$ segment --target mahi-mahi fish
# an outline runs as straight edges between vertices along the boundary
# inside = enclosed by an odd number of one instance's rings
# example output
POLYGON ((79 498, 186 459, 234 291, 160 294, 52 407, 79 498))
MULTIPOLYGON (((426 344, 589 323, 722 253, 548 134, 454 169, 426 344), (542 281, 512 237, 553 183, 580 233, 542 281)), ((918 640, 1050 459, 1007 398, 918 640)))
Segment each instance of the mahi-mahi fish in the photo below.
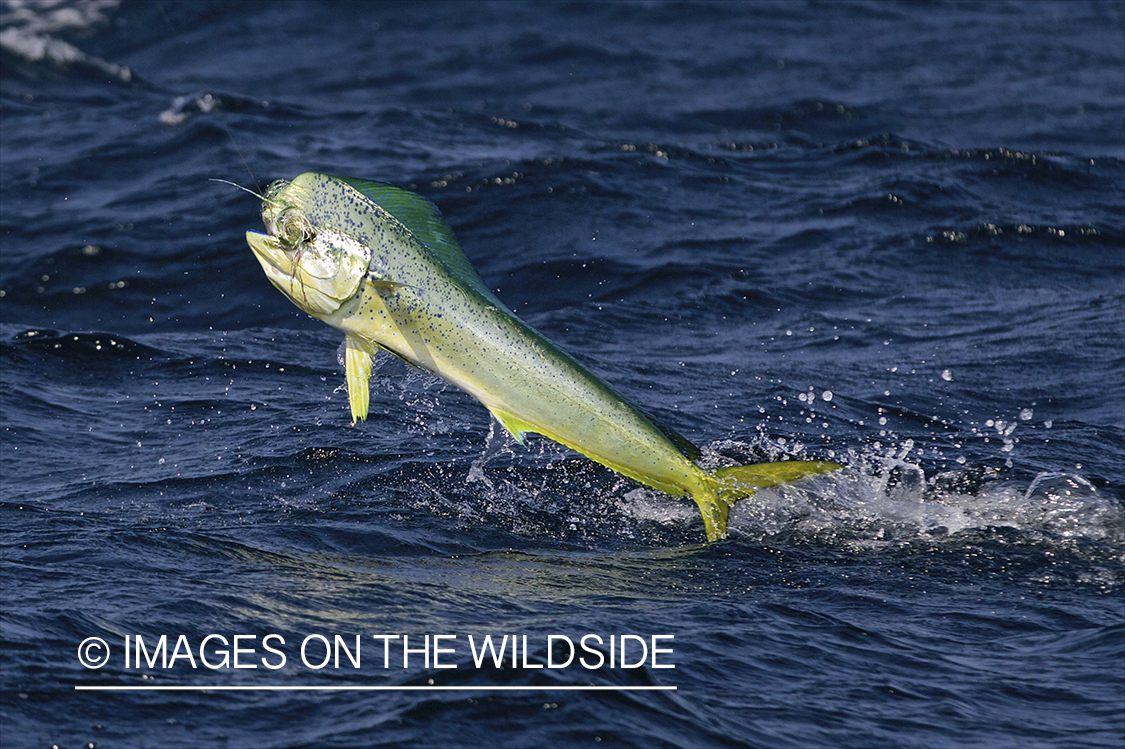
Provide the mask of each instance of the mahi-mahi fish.
POLYGON ((537 433, 564 445, 625 476, 672 496, 690 496, 699 507, 709 542, 726 537, 731 505, 758 489, 841 468, 836 462, 796 460, 707 469, 698 464, 702 452, 681 435, 662 425, 513 314, 484 284, 434 204, 417 194, 382 183, 307 172, 290 181, 276 181, 267 189, 260 211, 267 233, 247 232, 247 240, 271 283, 305 312, 346 333, 344 359, 352 422, 367 418, 373 354, 382 349, 447 380, 476 398, 521 444, 526 433, 537 433))

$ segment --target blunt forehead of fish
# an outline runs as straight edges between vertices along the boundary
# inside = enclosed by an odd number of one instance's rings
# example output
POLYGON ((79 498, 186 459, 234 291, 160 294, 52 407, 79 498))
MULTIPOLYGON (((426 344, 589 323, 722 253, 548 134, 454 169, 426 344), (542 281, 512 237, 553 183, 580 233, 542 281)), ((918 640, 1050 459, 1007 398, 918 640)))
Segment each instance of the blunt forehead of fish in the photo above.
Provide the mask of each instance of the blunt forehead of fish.
POLYGON ((285 206, 291 210, 295 208, 304 212, 307 219, 317 231, 327 231, 349 238, 352 242, 362 245, 370 244, 374 238, 372 229, 379 223, 373 221, 373 212, 379 208, 368 199, 334 180, 315 185, 315 189, 307 189, 295 184, 287 195, 290 200, 285 206))
POLYGON ((262 208, 263 215, 270 214, 276 214, 288 208, 306 208, 310 198, 309 189, 295 181, 283 180, 276 180, 266 188, 262 208))
POLYGON ((271 183, 266 189, 260 212, 264 221, 269 225, 276 218, 277 214, 286 207, 285 191, 290 186, 290 182, 283 180, 278 180, 271 183))
POLYGON ((286 189, 290 186, 291 182, 287 180, 276 180, 266 187, 265 196, 266 201, 272 201, 277 200, 286 189))

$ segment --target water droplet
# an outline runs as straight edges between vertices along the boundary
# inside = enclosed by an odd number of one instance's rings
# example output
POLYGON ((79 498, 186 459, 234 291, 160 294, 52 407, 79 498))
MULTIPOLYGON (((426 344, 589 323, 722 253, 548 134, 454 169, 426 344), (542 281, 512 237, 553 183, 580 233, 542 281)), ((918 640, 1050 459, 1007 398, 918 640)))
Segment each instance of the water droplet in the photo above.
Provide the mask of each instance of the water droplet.
POLYGON ((951 381, 953 378, 951 371, 948 369, 944 369, 941 374, 941 378, 945 381, 951 381))
POLYGON ((822 399, 827 402, 831 401, 833 397, 833 392, 827 390, 822 393, 822 399))

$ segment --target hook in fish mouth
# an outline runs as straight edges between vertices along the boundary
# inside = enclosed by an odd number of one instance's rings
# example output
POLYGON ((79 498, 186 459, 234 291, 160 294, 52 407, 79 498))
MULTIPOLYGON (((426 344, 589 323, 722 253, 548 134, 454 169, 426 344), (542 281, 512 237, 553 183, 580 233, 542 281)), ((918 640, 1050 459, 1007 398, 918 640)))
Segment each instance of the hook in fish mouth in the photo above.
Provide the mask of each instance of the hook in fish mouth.
POLYGON ((299 203, 303 192, 286 180, 276 180, 267 187, 261 203, 260 213, 267 233, 247 232, 247 240, 272 283, 280 289, 286 291, 278 282, 287 277, 289 288, 287 295, 296 302, 294 291, 297 281, 301 283, 303 301, 308 301, 304 275, 313 275, 321 279, 330 277, 334 269, 318 267, 314 273, 313 263, 304 263, 306 245, 316 241, 317 233, 311 221, 299 203))
POLYGON ((329 226, 318 225, 318 217, 324 218, 315 202, 309 202, 308 190, 281 179, 268 187, 261 205, 261 215, 267 233, 248 231, 246 236, 247 241, 271 283, 299 307, 310 314, 330 314, 357 293, 366 274, 371 256, 371 249, 361 242, 329 226))
POLYGON ((251 249, 271 281, 275 281, 278 277, 288 278, 295 270, 292 253, 285 250, 277 238, 269 234, 255 231, 246 231, 246 239, 251 249))
POLYGON ((296 283, 300 281, 303 302, 308 303, 307 288, 304 282, 303 274, 299 274, 303 253, 301 248, 287 243, 278 237, 256 232, 247 232, 247 241, 270 281, 292 299, 296 301, 295 289, 296 283), (288 289, 278 285, 288 279, 288 289))
POLYGON ((246 240, 270 282, 297 306, 309 314, 332 314, 356 291, 359 283, 348 283, 345 279, 338 280, 318 255, 304 246, 289 248, 277 237, 249 230, 246 234, 246 240), (329 277, 318 277, 318 273, 329 277))

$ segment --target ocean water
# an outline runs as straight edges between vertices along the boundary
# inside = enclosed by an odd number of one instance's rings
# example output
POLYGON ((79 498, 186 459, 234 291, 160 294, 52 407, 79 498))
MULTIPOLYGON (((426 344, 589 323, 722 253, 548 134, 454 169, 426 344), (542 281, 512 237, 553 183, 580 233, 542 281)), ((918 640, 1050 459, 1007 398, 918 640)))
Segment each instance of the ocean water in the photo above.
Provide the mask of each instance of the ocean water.
POLYGON ((792 2, 449 3, 7 2, 0 10, 0 744, 7 747, 1002 747, 1122 747, 1125 728, 1125 6, 1115 2, 958 3, 792 2), (374 375, 371 419, 352 427, 335 332, 300 312, 267 283, 243 236, 261 227, 258 199, 212 178, 252 189, 311 170, 375 179, 416 190, 438 204, 485 281, 524 319, 703 449, 712 464, 810 456, 846 463, 843 472, 763 492, 735 507, 729 540, 707 545, 695 505, 651 491, 544 439, 504 440, 470 396, 391 359, 374 375))

